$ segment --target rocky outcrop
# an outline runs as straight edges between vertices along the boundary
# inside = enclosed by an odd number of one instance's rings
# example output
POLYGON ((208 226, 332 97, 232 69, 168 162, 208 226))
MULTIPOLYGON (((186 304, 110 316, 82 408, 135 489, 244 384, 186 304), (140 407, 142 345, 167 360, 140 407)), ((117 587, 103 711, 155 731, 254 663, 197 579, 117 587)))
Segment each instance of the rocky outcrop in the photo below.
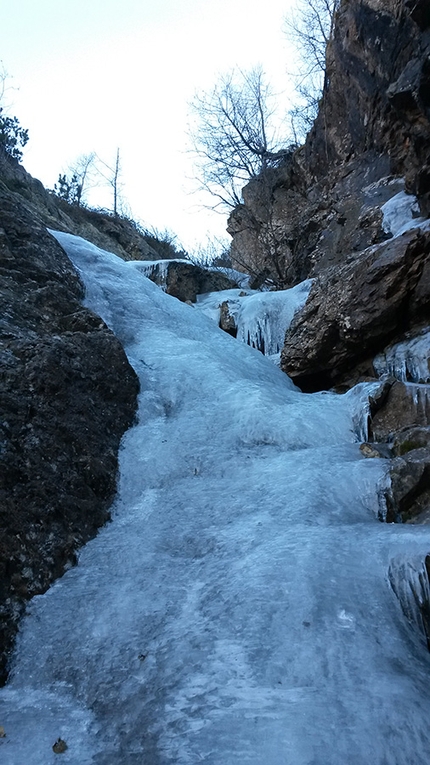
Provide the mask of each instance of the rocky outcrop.
POLYGON ((375 376, 372 364, 372 358, 390 342, 401 338, 404 332, 416 323, 430 321, 430 293, 427 272, 430 250, 430 233, 412 230, 381 245, 372 247, 357 255, 352 255, 341 265, 326 269, 313 283, 309 297, 304 307, 295 317, 287 333, 281 359, 281 368, 303 389, 309 391, 322 389, 346 382, 350 385, 364 375, 375 376))
POLYGON ((14 171, 19 185, 22 169, 11 163, 6 184, 0 178, 0 265, 1 283, 0 344, 1 366, 0 386, 1 434, 0 471, 0 681, 5 679, 7 657, 26 601, 33 595, 42 592, 74 562, 77 548, 92 537, 109 516, 109 507, 115 493, 118 449, 121 436, 133 421, 139 383, 118 341, 97 315, 82 307, 83 287, 67 256, 17 192, 11 192, 14 171))
POLYGON ((161 287, 168 294, 184 302, 196 302, 196 295, 236 288, 238 284, 220 271, 205 269, 186 260, 160 260, 153 263, 137 263, 136 267, 141 271, 152 281, 161 287))

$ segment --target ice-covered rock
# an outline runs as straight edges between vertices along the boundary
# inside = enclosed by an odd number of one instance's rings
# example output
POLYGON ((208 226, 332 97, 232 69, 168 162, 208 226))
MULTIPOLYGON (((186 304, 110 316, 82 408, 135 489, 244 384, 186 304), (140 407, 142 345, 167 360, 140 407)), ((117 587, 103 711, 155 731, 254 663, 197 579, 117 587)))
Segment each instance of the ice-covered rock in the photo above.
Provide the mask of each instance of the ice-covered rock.
POLYGON ((204 313, 217 321, 220 325, 225 324, 230 326, 222 326, 229 331, 235 329, 237 338, 241 341, 257 349, 267 356, 276 357, 283 346, 286 331, 290 325, 295 314, 305 303, 310 291, 312 280, 307 280, 290 289, 270 292, 263 292, 247 290, 229 290, 197 297, 197 305, 204 313), (228 322, 224 319, 228 316, 228 322))
POLYGON ((290 289, 273 292, 263 292, 254 294, 241 301, 240 308, 237 315, 237 338, 251 346, 256 348, 266 355, 271 356, 279 353, 283 346, 286 332, 292 321, 295 314, 306 302, 313 280, 307 280, 290 289))
POLYGON ((382 403, 372 417, 371 430, 373 438, 377 441, 387 441, 397 430, 413 426, 422 426, 427 427, 430 423, 430 386, 394 381, 382 403))
POLYGON ((225 274, 222 269, 208 269, 204 268, 184 259, 169 259, 153 261, 128 261, 127 263, 130 268, 138 271, 162 288, 166 293, 175 297, 184 302, 195 302, 197 294, 212 291, 218 291, 236 287, 237 282, 225 274))
POLYGON ((380 377, 384 375, 390 375, 401 381, 409 381, 417 383, 430 383, 430 330, 426 329, 419 334, 411 338, 392 345, 376 356, 373 363, 375 370, 380 377))
POLYGON ((408 559, 403 556, 392 560, 389 567, 389 579, 391 586, 399 601, 403 612, 408 622, 420 631, 430 650, 430 586, 429 582, 430 572, 430 556, 414 556, 408 559))
POLYGON ((387 201, 381 208, 383 215, 382 227, 385 232, 390 234, 394 237, 398 236, 413 228, 418 227, 425 223, 425 219, 420 216, 420 208, 417 198, 413 195, 409 194, 404 191, 400 192, 387 201))

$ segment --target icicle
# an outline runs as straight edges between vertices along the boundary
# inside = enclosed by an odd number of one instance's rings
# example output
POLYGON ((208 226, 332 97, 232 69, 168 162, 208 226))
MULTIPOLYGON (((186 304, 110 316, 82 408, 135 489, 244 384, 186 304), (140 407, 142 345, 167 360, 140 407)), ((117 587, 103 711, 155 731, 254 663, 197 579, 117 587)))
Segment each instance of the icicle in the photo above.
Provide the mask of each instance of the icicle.
POLYGON ((374 366, 375 370, 380 377, 386 374, 390 375, 403 382, 408 381, 418 383, 425 383, 430 382, 430 371, 429 367, 430 351, 430 330, 425 330, 422 334, 409 340, 395 344, 388 348, 382 353, 375 357, 374 362, 374 366))
POLYGON ((399 601, 403 612, 407 620, 414 626, 419 628, 425 639, 430 650, 430 601, 429 562, 429 555, 423 561, 422 557, 413 559, 401 560, 392 560, 389 569, 389 579, 391 586, 399 601))
POLYGON ((345 395, 350 402, 351 410, 351 415, 353 426, 353 430, 359 442, 366 442, 369 437, 370 401, 370 397, 374 395, 380 386, 380 383, 359 383, 349 390, 345 395))
POLYGON ((274 292, 257 293, 242 299, 237 318, 237 338, 259 350, 268 357, 279 353, 283 347, 285 334, 293 319, 294 315, 305 303, 311 287, 312 280, 307 280, 290 289, 274 292))

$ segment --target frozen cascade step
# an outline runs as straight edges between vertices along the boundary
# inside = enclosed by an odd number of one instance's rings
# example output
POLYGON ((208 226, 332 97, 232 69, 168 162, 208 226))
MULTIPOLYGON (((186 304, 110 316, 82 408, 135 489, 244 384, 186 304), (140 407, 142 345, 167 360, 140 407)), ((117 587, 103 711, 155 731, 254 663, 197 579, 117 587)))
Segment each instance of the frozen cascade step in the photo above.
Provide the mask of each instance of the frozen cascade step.
POLYGON ((257 349, 267 356, 275 357, 281 351, 284 344, 285 334, 291 323, 295 314, 306 302, 312 283, 310 279, 286 290, 260 292, 250 290, 234 289, 210 293, 197 296, 197 307, 205 314, 219 323, 221 304, 225 302, 237 328, 237 339, 257 349))
POLYGON ((87 288, 86 303, 101 315, 123 343, 141 381, 139 422, 123 439, 119 490, 112 521, 80 552, 79 565, 65 574, 45 595, 33 598, 21 630, 10 684, 0 692, 0 722, 7 735, 0 740, 1 765, 53 765, 59 761, 51 746, 60 736, 68 745, 60 760, 67 765, 326 765, 416 765, 427 761, 430 748, 429 656, 419 635, 410 631, 387 576, 393 559, 424 559, 430 547, 430 529, 378 524, 377 484, 385 475, 385 461, 362 459, 354 423, 372 387, 365 384, 345 395, 303 394, 262 354, 222 332, 208 317, 168 296, 128 264, 72 235, 56 234, 81 272, 87 288))

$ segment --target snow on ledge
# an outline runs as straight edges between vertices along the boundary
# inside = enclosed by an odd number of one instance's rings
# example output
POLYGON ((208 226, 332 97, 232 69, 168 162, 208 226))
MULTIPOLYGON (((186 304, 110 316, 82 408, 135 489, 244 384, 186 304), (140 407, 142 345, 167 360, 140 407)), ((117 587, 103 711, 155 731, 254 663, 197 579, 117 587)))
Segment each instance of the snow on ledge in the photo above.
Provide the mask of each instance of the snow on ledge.
POLYGON ((420 210, 417 198, 413 195, 409 194, 402 190, 381 206, 381 211, 383 215, 382 229, 388 234, 392 234, 393 237, 397 237, 412 229, 422 227, 430 230, 430 220, 420 217, 420 210))

